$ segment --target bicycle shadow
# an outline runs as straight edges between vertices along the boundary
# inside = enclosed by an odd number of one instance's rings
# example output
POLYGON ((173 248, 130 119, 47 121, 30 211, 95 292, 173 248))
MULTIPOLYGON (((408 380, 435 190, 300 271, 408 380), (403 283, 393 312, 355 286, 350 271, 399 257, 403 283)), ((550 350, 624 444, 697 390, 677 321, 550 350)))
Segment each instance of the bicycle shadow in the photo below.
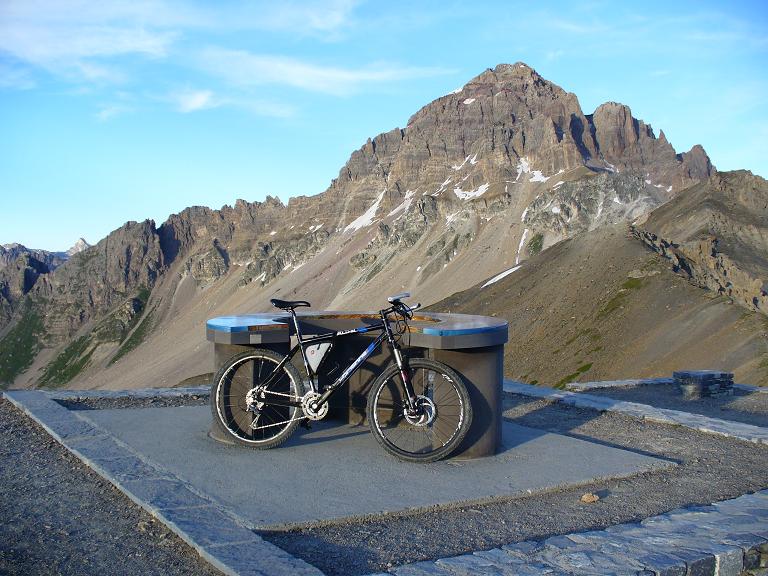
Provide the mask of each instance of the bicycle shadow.
POLYGON ((310 429, 300 427, 283 446, 303 446, 336 442, 358 437, 369 434, 371 430, 366 426, 355 426, 353 430, 349 430, 350 426, 341 421, 335 420, 324 420, 322 421, 312 422, 310 429))

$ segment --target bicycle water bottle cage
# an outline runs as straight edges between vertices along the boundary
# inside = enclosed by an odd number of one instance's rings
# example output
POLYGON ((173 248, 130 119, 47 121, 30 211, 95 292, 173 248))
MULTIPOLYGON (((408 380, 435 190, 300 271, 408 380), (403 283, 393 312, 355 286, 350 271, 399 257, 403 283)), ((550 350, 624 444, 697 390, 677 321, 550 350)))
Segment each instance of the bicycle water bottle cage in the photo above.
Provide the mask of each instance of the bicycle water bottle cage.
POLYGON ((308 302, 304 301, 287 301, 276 299, 271 299, 270 302, 276 307, 280 309, 287 310, 292 310, 298 307, 308 307, 312 305, 308 302))
POLYGON ((405 298, 408 298, 412 295, 408 292, 404 292, 391 296, 388 297, 387 300, 390 303, 397 303, 401 300, 405 298))

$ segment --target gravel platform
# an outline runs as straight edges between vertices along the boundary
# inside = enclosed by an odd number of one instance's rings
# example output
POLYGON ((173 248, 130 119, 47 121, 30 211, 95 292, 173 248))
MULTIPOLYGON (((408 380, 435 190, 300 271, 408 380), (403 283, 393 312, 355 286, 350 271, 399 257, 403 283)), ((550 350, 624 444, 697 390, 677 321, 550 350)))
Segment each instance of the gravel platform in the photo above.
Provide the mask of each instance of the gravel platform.
POLYGON ((261 533, 264 538, 332 575, 360 575, 407 563, 493 548, 507 543, 544 538, 552 535, 603 528, 618 523, 633 522, 686 505, 711 503, 768 487, 768 447, 697 432, 681 427, 645 422, 622 415, 575 408, 523 396, 505 394, 505 417, 521 425, 542 429, 675 460, 680 465, 668 470, 640 474, 630 478, 588 484, 578 487, 492 503, 411 515, 393 515, 288 532, 261 533), (581 503, 580 497, 588 492, 597 494, 601 500, 592 504, 581 503))
POLYGON ((0 398, 0 574, 32 576, 39 575, 188 575, 215 576, 220 574, 174 534, 74 457, 37 425, 6 400, 0 398))
POLYGON ((588 390, 590 395, 607 397, 612 399, 650 405, 655 407, 676 410, 763 427, 768 427, 768 393, 736 390, 733 396, 711 397, 704 397, 699 399, 685 400, 677 390, 675 384, 657 384, 615 388, 597 388, 588 390))

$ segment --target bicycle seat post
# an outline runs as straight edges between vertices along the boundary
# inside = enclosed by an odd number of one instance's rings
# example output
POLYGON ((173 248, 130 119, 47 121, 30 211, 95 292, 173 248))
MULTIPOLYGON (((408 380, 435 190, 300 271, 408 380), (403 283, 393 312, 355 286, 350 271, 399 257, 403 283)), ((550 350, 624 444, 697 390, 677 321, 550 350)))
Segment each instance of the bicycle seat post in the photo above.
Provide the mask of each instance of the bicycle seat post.
POLYGON ((290 309, 290 314, 291 314, 298 341, 301 342, 302 336, 299 323, 297 317, 294 307, 290 309))

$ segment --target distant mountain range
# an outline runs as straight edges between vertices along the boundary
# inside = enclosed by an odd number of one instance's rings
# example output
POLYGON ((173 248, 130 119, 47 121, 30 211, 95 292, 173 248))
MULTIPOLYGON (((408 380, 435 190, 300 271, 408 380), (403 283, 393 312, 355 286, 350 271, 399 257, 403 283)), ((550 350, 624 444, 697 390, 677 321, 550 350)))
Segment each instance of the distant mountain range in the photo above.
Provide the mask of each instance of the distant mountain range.
MULTIPOLYGON (((710 225, 716 254, 729 255, 730 279, 737 268, 747 275, 736 283, 721 282, 716 289, 743 305, 744 314, 759 314, 767 308, 762 294, 753 292, 766 260, 760 238, 765 238, 765 181, 750 174, 718 174, 700 145, 678 154, 664 136, 633 116, 627 106, 610 102, 585 115, 575 96, 543 78, 526 64, 520 63, 488 69, 457 91, 439 98, 415 113, 406 126, 378 135, 356 150, 324 193, 290 199, 287 205, 275 198, 253 203, 240 200, 219 210, 191 206, 158 226, 152 221, 130 222, 66 261, 39 267, 36 255, 19 255, 0 271, 0 380, 17 386, 132 387, 171 385, 212 370, 204 332, 205 319, 216 315, 269 310, 269 297, 301 297, 324 309, 376 309, 387 294, 409 289, 417 300, 431 304, 471 288, 474 313, 489 313, 501 297, 525 308, 528 292, 497 294, 492 301, 483 298, 483 283, 521 264, 523 268, 492 284, 493 289, 523 277, 533 261, 560 262, 553 257, 571 246, 588 246, 591 270, 609 253, 607 230, 623 229, 636 250, 652 255, 642 242, 672 259, 663 261, 705 287, 714 288, 705 267, 716 269, 725 258, 695 260, 687 244, 710 225), (687 215, 685 200, 691 194, 725 198, 723 211, 702 211, 684 238, 657 207, 677 206, 687 215), (743 213, 759 212, 742 242, 743 213), (751 256, 736 258, 729 250, 736 245, 749 249, 751 256), (661 249, 659 238, 675 249, 661 249)), ((520 374, 511 363, 507 373, 550 384, 559 381, 556 370, 520 374)), ((577 307, 561 316, 536 308, 548 320, 566 323, 580 316, 577 307)), ((753 374, 735 355, 716 366, 753 374)), ((533 331, 528 339, 533 350, 553 333, 533 331)), ((551 268, 539 281, 568 275, 564 269, 551 268)), ((693 368, 692 356, 679 356, 679 367, 693 368)), ((628 281, 618 270, 611 281, 628 281)), ((517 352, 514 346, 507 347, 511 359, 517 352)))
POLYGON ((48 271, 52 271, 57 267, 65 262, 69 257, 90 247, 90 245, 81 237, 71 248, 64 252, 52 252, 40 249, 30 249, 21 244, 15 243, 0 245, 0 268, 4 268, 17 260, 19 256, 27 254, 47 267, 48 271))
POLYGON ((40 275, 52 273, 56 268, 64 263, 72 256, 91 246, 81 237, 67 252, 52 252, 40 249, 30 249, 18 243, 0 245, 0 326, 6 324, 12 315, 14 304, 24 297, 33 287, 40 275))

